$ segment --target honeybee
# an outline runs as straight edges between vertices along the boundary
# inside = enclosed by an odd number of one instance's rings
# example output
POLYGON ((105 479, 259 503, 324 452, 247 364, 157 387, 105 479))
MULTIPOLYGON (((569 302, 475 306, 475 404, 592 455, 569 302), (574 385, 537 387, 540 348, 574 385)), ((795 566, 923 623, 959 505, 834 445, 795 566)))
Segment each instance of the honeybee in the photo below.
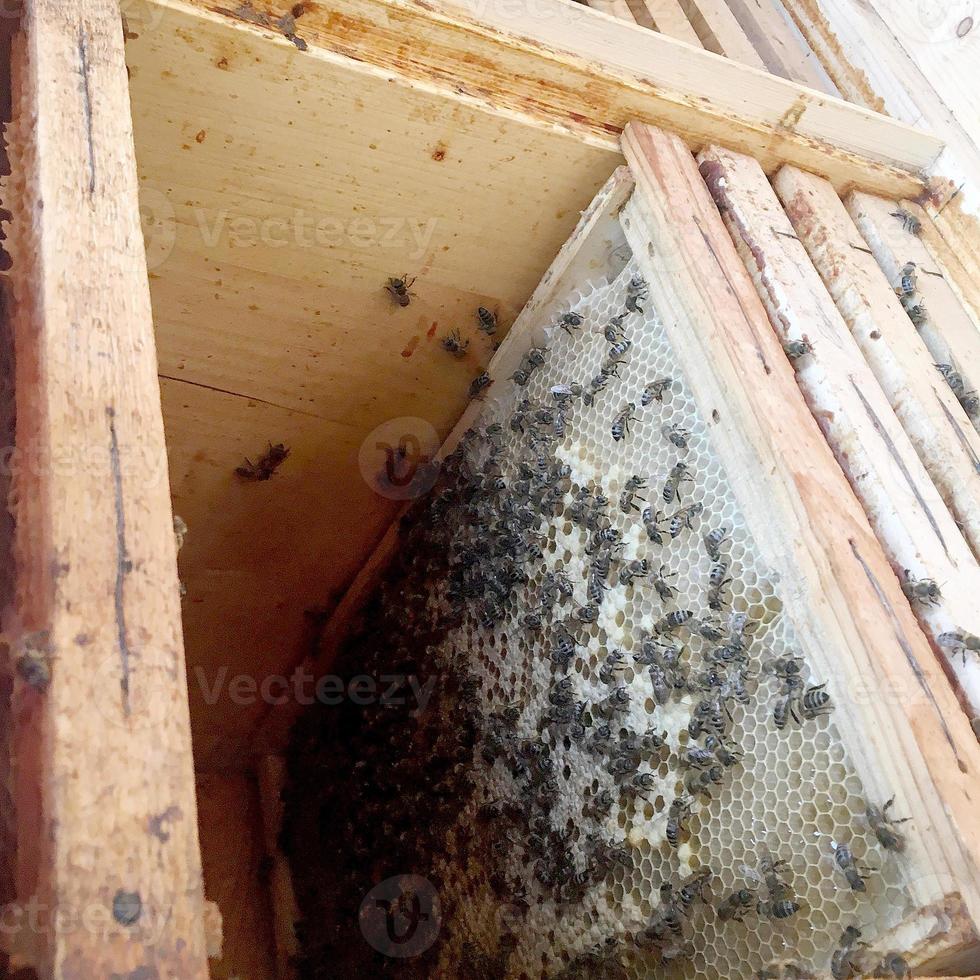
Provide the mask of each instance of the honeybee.
POLYGON ((560 316, 558 322, 558 326, 567 333, 571 335, 573 329, 579 328, 584 321, 583 315, 574 311, 569 311, 560 316))
POLYGON ((639 304, 647 299, 649 294, 648 286, 643 277, 638 274, 634 274, 627 285, 627 292, 626 307, 627 311, 632 312, 642 313, 643 309, 639 304))
POLYGON ((653 628, 654 632, 659 635, 667 633, 672 633, 687 623, 693 618, 694 614, 692 610, 674 610, 656 622, 653 628))
POLYGON ((807 340, 793 340, 783 344, 783 350, 787 357, 792 361, 797 360, 808 354, 812 353, 813 347, 807 340))
POLYGON ((416 280, 415 278, 409 279, 406 274, 399 277, 392 277, 388 279, 385 288, 389 293, 394 301, 401 307, 406 307, 410 305, 410 295, 409 290, 416 280))
POLYGON ((234 471, 241 479, 251 481, 265 481, 270 479, 288 457, 291 450, 282 443, 274 445, 270 443, 267 450, 254 464, 247 457, 242 464, 234 471))
POLYGON ((619 503, 620 509, 624 514, 629 514, 633 511, 640 511, 640 507, 635 502, 637 499, 644 500, 637 492, 638 490, 645 489, 647 485, 645 480, 635 474, 629 478, 626 483, 620 496, 619 503))
POLYGON ((958 630, 941 633, 938 638, 938 643, 942 646, 950 648, 954 656, 958 652, 962 652, 964 663, 967 651, 980 654, 980 637, 963 630, 958 630))
POLYGON ((479 306, 477 311, 478 329, 490 336, 496 332, 497 324, 497 317, 493 312, 482 306, 479 306))
POLYGON ((688 466, 682 462, 678 462, 671 470, 665 483, 662 494, 663 499, 665 503, 672 503, 675 498, 680 502, 680 489, 681 485, 684 481, 693 482, 688 466))
POLYGON ((879 842, 885 849, 900 853, 905 850, 906 842, 904 835, 895 829, 895 825, 910 821, 912 818, 902 818, 898 819, 888 816, 888 811, 894 803, 894 796, 880 808, 873 804, 866 802, 866 819, 879 842))
POLYGON ((840 938, 838 946, 831 958, 831 974, 835 980, 848 980, 861 970, 858 964, 858 947, 867 947, 868 944, 861 941, 861 931, 856 927, 851 925, 846 927, 840 938))
POLYGON ((612 436, 615 441, 622 441, 629 432, 629 422, 638 420, 635 414, 635 403, 629 402, 620 411, 614 418, 611 429, 612 436))
POLYGON ((472 399, 477 398, 481 398, 484 391, 493 384, 493 380, 487 372, 483 372, 472 381, 468 390, 468 397, 472 399))
POLYGON ((611 684, 615 678, 615 672, 625 669, 625 657, 621 650, 613 650, 605 659, 597 675, 602 683, 611 684))
POLYGON ((677 593, 677 589, 668 583, 667 579, 677 577, 677 572, 666 572, 666 565, 661 564, 659 572, 654 581, 654 586, 659 596, 664 603, 671 601, 677 593))
POLYGON ((907 297, 902 299, 902 305, 914 326, 918 327, 923 325, 926 321, 928 317, 924 301, 915 299, 914 297, 907 297))
POLYGON ((643 408, 655 401, 662 403, 664 399, 664 395, 670 390, 673 384, 673 379, 668 377, 655 380, 646 385, 642 393, 640 403, 643 408))
POLYGON ((903 592, 910 601, 917 601, 923 604, 935 606, 939 604, 938 600, 942 597, 940 589, 936 582, 932 579, 917 579, 909 569, 904 569, 904 575, 902 583, 903 592))
POLYGON ((902 224, 903 230, 917 236, 920 234, 922 227, 920 220, 914 215, 903 208, 890 213, 890 215, 900 220, 902 224))
POLYGON ((677 448, 686 450, 688 447, 689 431, 678 425, 664 425, 661 430, 665 438, 673 445, 677 448))
POLYGON ((901 297, 907 297, 911 296, 916 292, 917 284, 917 267, 915 262, 909 261, 903 267, 900 273, 899 282, 895 289, 896 294, 901 297))
POLYGON ((755 906, 756 900, 754 893, 747 889, 741 888, 732 893, 717 906, 717 916, 722 921, 733 921, 742 922, 746 911, 751 909, 755 906))
POLYGON ((469 345, 469 340, 463 340, 460 335, 458 330, 454 329, 440 341, 442 348, 457 358, 463 358, 469 345))
POLYGON ((646 507, 642 512, 642 518, 643 524, 649 539, 662 547, 664 539, 659 526, 666 517, 660 511, 656 511, 650 507, 646 507))
POLYGON ((669 808, 666 829, 666 837, 671 846, 676 850, 679 846, 679 837, 684 828, 685 821, 692 814, 692 801, 686 797, 677 797, 672 802, 669 808))
POLYGON ((728 539, 729 531, 728 527, 718 527, 708 532, 702 539, 706 552, 711 559, 716 562, 720 560, 720 549, 722 544, 728 539))
POLYGON ((671 517, 668 527, 669 534, 672 539, 676 539, 685 527, 690 530, 693 529, 692 521, 704 511, 704 505, 700 502, 695 502, 675 512, 671 517))
POLYGON ((875 969, 876 975, 883 976, 891 976, 897 978, 910 978, 912 974, 907 962, 901 955, 891 950, 885 954, 875 969))
POLYGON ((861 867, 856 862, 849 846, 845 844, 834 845, 835 862, 843 873, 851 889, 860 892, 866 892, 865 880, 860 871, 869 871, 874 869, 861 867))
POLYGON ((762 917, 778 920, 788 919, 801 910, 801 905, 797 902, 791 899, 782 899, 767 901, 759 901, 756 907, 757 913, 762 917))

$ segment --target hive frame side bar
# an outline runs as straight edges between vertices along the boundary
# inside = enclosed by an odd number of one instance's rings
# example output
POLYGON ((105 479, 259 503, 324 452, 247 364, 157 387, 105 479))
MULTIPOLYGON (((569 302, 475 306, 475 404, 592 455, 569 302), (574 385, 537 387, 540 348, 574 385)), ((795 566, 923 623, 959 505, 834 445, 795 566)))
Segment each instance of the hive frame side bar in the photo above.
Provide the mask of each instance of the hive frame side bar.
MULTIPOLYGON (((490 362, 487 372, 496 382, 506 380, 518 366, 530 344, 529 339, 544 310, 579 277, 586 279, 596 265, 608 262, 609 254, 626 245, 614 221, 617 239, 605 238, 594 234, 594 230, 623 207, 633 189, 633 179, 627 167, 618 167, 581 216, 574 232, 562 247, 490 362)), ((397 554, 400 517, 409 509, 407 505, 393 522, 344 595, 322 632, 315 657, 307 657, 297 668, 318 679, 329 669, 342 642, 353 630, 359 616, 397 554)), ((291 700, 284 704, 271 707, 257 728, 252 740, 253 755, 272 755, 282 752, 287 744, 290 730, 302 711, 302 706, 291 700)), ((464 433, 481 411, 481 403, 475 401, 468 406, 440 449, 439 458, 444 458, 455 449, 464 433)))
POLYGON ((21 667, 14 694, 18 821, 17 906, 4 911, 12 968, 31 965, 40 976, 178 976, 203 980, 208 976, 205 917, 173 527, 146 265, 140 223, 128 87, 118 4, 110 0, 28 0, 13 56, 14 121, 9 136, 12 175, 4 180, 4 202, 14 202, 9 238, 16 359, 16 449, 10 506, 16 515, 16 599, 4 617, 4 635, 21 667))
POLYGON ((896 795, 924 833, 909 845, 913 866, 930 869, 929 881, 919 877, 907 882, 920 907, 959 891, 975 923, 980 909, 977 870, 980 865, 980 818, 975 805, 980 767, 980 747, 918 625, 866 517, 797 389, 795 379, 762 305, 689 151, 679 139, 643 125, 629 126, 623 145, 638 187, 621 218, 636 257, 652 285, 660 316, 704 417, 716 419, 711 429, 713 445, 727 471, 745 476, 734 489, 754 540, 784 585, 784 606, 807 658, 829 679, 837 707, 833 716, 869 795, 881 801, 896 795))
MULTIPOLYGON (((769 315, 769 321, 782 343, 807 342, 813 349, 794 361, 797 383, 870 520, 897 575, 908 569, 918 579, 943 583, 941 603, 915 603, 917 617, 938 651, 940 635, 959 629, 980 631, 980 612, 975 601, 980 592, 980 567, 958 528, 805 249, 765 175, 753 159, 711 147, 698 155, 701 173, 769 315)), ((944 660, 956 676, 971 718, 980 718, 980 659, 954 657, 947 649, 944 660)))
POLYGON ((215 7, 207 0, 148 0, 148 12, 164 31, 171 9, 257 34, 272 44, 302 43, 304 50, 297 57, 341 56, 357 71, 368 65, 390 73, 400 84, 433 86, 463 105, 520 115, 534 123, 561 127, 605 146, 616 147, 622 129, 630 119, 643 119, 680 133, 694 149, 712 141, 757 157, 770 172, 786 161, 830 178, 840 190, 853 186, 895 196, 915 197, 923 188, 919 176, 940 154, 943 143, 932 135, 758 69, 749 67, 567 0, 516 9, 505 0, 440 0, 422 5, 405 0, 341 0, 329 8, 310 5, 286 37, 280 25, 296 6, 284 0, 266 0, 247 7, 215 7))

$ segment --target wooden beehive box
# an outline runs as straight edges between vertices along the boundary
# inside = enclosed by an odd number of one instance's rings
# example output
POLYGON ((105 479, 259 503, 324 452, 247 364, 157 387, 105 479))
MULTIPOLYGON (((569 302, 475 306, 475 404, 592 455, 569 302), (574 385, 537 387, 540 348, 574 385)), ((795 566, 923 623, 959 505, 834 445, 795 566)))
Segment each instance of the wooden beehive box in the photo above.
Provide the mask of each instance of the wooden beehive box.
MULTIPOLYGON (((323 675, 389 562, 405 497, 384 483, 384 447, 410 434, 424 455, 447 454, 483 406, 468 407, 470 384, 488 366, 500 408, 512 373, 567 297, 634 262, 747 531, 807 665, 834 693, 833 731, 848 756, 849 800, 898 798, 894 812, 913 816, 908 861, 883 868, 875 908, 894 899, 905 912, 861 923, 919 967, 965 974, 978 969, 976 846, 978 659, 948 637, 977 635, 978 432, 933 362, 958 369, 968 395, 979 358, 973 286, 949 253, 950 215, 932 224, 922 176, 944 151, 941 138, 837 98, 823 73, 792 56, 776 23, 733 3, 739 24, 763 17, 754 48, 707 2, 678 20, 632 4, 612 18, 564 0, 522 9, 366 1, 210 5, 196 0, 30 0, 2 21, 12 74, 6 127, 3 424, 12 450, 4 590, 3 828, 0 896, 15 927, 3 943, 11 962, 47 976, 203 976, 221 943, 216 903, 224 920, 224 958, 212 960, 214 976, 289 976, 300 953, 289 861, 278 845, 287 733, 304 708, 294 677, 323 675), (908 260, 918 264, 914 292, 925 311, 914 326, 894 289, 908 260), (904 598, 903 569, 942 587, 937 606, 904 598), (249 479, 248 467, 280 443, 289 453, 266 479, 249 479), (179 596, 172 513, 187 525, 179 596), (813 349, 790 367, 779 345, 802 339, 813 349), (414 280, 404 307, 384 288, 392 277, 414 280), (440 343, 456 328, 469 345, 455 358, 440 343), (923 223, 919 236, 892 215, 901 205, 923 223), (477 329, 481 305, 498 319, 494 337, 477 329), (32 896, 42 907, 36 924, 22 925, 32 896), (56 909, 72 911, 71 927, 54 928, 56 909)), ((574 928, 550 944, 547 972, 586 949, 574 928)), ((631 913, 606 911, 607 935, 635 932, 650 894, 631 913)), ((818 878, 808 902, 828 936, 840 922, 817 907, 818 878)), ((722 969, 701 949, 697 970, 722 969)), ((663 454, 648 444, 651 471, 663 454)))

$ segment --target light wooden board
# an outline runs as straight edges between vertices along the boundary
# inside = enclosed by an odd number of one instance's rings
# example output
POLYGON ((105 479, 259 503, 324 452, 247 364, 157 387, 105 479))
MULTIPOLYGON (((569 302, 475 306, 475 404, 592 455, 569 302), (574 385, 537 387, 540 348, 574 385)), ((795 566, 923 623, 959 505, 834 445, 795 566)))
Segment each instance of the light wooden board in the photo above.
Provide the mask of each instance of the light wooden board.
MULTIPOLYGON (((627 168, 619 167, 611 176, 582 215, 574 231, 558 252, 488 367, 488 372, 493 379, 510 378, 526 350, 528 332, 554 297, 570 291, 576 282, 587 277, 594 268, 610 268, 612 256, 622 253, 625 242, 615 223, 610 224, 610 216, 618 213, 634 186, 627 168), (595 228, 604 225, 617 229, 615 239, 593 233, 595 228)), ((341 643, 352 632, 364 607, 396 554, 400 538, 398 525, 393 523, 363 565, 324 628, 316 650, 302 665, 312 676, 319 677, 330 670, 341 643)), ((256 736, 251 750, 259 756, 281 752, 287 744, 290 729, 303 708, 292 701, 268 709, 256 736)), ((440 449, 440 458, 450 454, 483 406, 474 402, 464 411, 440 449)))
POLYGON ((653 28, 669 37, 700 48, 704 47, 686 16, 679 0, 635 0, 631 5, 637 22, 653 28), (638 5, 650 20, 649 25, 642 15, 637 13, 638 5))
POLYGON ((840 94, 811 49, 781 9, 780 0, 726 0, 727 5, 769 71, 814 89, 836 96, 840 94))
MULTIPOLYGON (((938 635, 959 628, 980 634, 980 611, 975 600, 980 593, 980 568, 853 337, 762 170, 751 158, 710 147, 699 155, 700 169, 781 342, 807 341, 813 351, 794 362, 797 383, 862 505, 897 575, 908 569, 917 577, 943 583, 943 602, 937 605, 915 604, 914 613, 938 649, 938 635)), ((945 662, 954 670, 972 718, 980 718, 980 660, 955 658, 946 651, 945 662)))
POLYGON ((636 23, 636 19, 632 13, 629 5, 626 0, 589 0, 589 5, 591 9, 598 11, 629 23, 636 23))
POLYGON ((197 784, 205 891, 209 900, 216 903, 222 914, 224 937, 222 955, 210 961, 210 980, 277 980, 269 890, 270 878, 263 838, 263 827, 258 787, 255 780, 241 774, 206 773, 198 775, 197 784))
POLYGON ((782 169, 772 181, 795 230, 838 305, 862 351, 936 485, 957 520, 976 557, 980 555, 980 438, 953 393, 934 367, 933 359, 833 188, 824 181, 791 167, 782 169))
POLYGON ((684 12, 705 48, 710 51, 748 66, 767 71, 767 66, 748 38, 725 0, 680 0, 684 12))
MULTIPOLYGON (((968 388, 980 391, 980 330, 970 311, 960 300, 922 240, 902 227, 902 222, 891 216, 896 207, 891 201, 856 192, 846 197, 845 204, 875 257, 892 283, 896 283, 906 262, 913 261, 917 264, 917 293, 924 302, 927 316, 919 332, 937 363, 952 363, 963 376, 968 388)), ((980 418, 973 418, 974 426, 980 426, 980 418)))
POLYGON ((976 808, 980 747, 917 623, 863 511, 803 399, 764 308, 688 150, 677 139, 647 127, 629 127, 623 144, 638 187, 621 218, 635 255, 657 296, 658 311, 703 417, 719 416, 711 431, 713 445, 725 469, 744 476, 733 488, 751 533, 763 556, 787 585, 784 607, 806 656, 840 694, 833 719, 870 796, 886 800, 894 791, 906 812, 914 813, 921 839, 910 843, 909 862, 935 874, 909 883, 918 904, 925 906, 959 890, 974 922, 980 910, 980 811, 976 808), (879 696, 849 698, 846 693, 869 688, 879 696))
MULTIPOLYGON (((329 7, 308 4, 295 29, 309 49, 304 57, 322 58, 325 51, 398 76, 402 83, 437 89, 461 106, 490 105, 499 116, 515 112, 527 121, 562 128, 611 147, 630 118, 656 122, 682 135, 694 147, 711 141, 758 157, 769 171, 786 161, 828 177, 840 187, 850 184, 885 193, 915 196, 920 187, 904 176, 929 166, 941 150, 941 142, 928 134, 844 102, 819 95, 776 76, 706 52, 696 52, 664 35, 596 13, 570 0, 534 5, 515 5, 506 0, 442 0, 424 7, 406 0, 345 0, 329 7)), ((205 0, 149 0, 165 24, 175 12, 196 9, 201 27, 210 19, 238 23, 242 31, 263 36, 274 45, 294 47, 277 30, 236 19, 231 4, 213 13, 205 0)), ((280 0, 252 5, 274 22, 294 5, 280 0)))
POLYGON ((392 418, 418 417, 432 425, 439 445, 466 405, 468 384, 491 356, 490 341, 475 330, 475 310, 481 303, 499 312, 503 333, 570 232, 578 215, 619 159, 618 151, 589 145, 565 133, 526 126, 338 62, 306 56, 233 23, 170 11, 156 26, 129 18, 129 58, 142 196, 154 266, 151 281, 175 508, 191 528, 180 560, 197 766, 247 764, 246 745, 267 703, 234 704, 227 683, 241 672, 258 680, 292 671, 308 652, 306 609, 330 607, 345 591, 399 506, 376 494, 360 471, 357 452, 375 427, 392 418), (272 481, 245 485, 233 475, 236 465, 263 452, 268 442, 288 444, 292 454, 272 481), (418 277, 408 309, 396 307, 383 288, 387 277, 405 272, 418 277), (456 362, 438 343, 455 326, 472 342, 467 358, 456 362), (331 236, 310 245, 308 222, 331 221, 331 236), (420 248, 409 228, 431 229, 431 239, 420 248), (204 695, 223 678, 215 703, 204 695))
POLYGON ((32 655, 50 671, 47 689, 20 681, 15 692, 19 903, 39 902, 44 927, 15 930, 12 968, 30 963, 40 977, 207 976, 203 896, 174 541, 145 256, 140 229, 131 119, 118 6, 113 0, 29 0, 14 60, 15 124, 9 135, 12 175, 4 180, 3 201, 16 201, 8 242, 13 261, 17 442, 11 500, 16 519, 17 600, 3 627, 14 656, 32 655), (52 928, 53 909, 69 915, 52 928))

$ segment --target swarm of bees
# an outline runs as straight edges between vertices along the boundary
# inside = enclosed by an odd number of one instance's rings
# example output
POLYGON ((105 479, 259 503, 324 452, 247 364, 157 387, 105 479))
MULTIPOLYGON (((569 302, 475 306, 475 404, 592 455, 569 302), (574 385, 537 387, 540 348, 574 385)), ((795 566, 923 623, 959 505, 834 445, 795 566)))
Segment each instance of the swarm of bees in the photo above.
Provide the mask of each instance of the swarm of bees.
MULTIPOLYGON (((431 704, 377 709, 351 703, 304 718, 293 737, 299 783, 283 836, 287 854, 294 822, 298 848, 312 832, 303 815, 316 810, 322 863, 340 871, 304 875, 304 921, 357 922, 357 904, 378 880, 412 869, 438 883, 444 903, 443 949, 453 936, 453 976, 504 977, 525 973, 541 934, 521 927, 530 910, 551 902, 569 914, 638 872, 637 832, 626 833, 623 814, 646 814, 648 843, 660 856, 660 881, 643 880, 650 893, 646 915, 601 942, 585 942, 550 975, 575 978, 649 975, 649 964, 681 965, 700 951, 696 922, 707 920, 730 932, 747 927, 784 930, 807 913, 794 862, 756 845, 757 861, 741 867, 738 887, 722 887, 720 870, 700 861, 711 806, 755 759, 741 739, 743 717, 756 703, 771 738, 789 737, 790 722, 810 738, 833 710, 832 696, 798 654, 774 654, 758 611, 733 607, 732 591, 744 596, 742 538, 704 489, 699 422, 678 412, 683 383, 664 374, 626 372, 649 285, 636 273, 624 276, 617 313, 600 317, 584 304, 555 313, 547 346, 530 348, 444 462, 434 489, 401 519, 398 559, 339 664, 352 675, 399 673, 434 682, 431 704), (639 432, 656 447, 644 464, 596 477, 572 468, 580 425, 600 415, 603 452, 620 452, 639 432), (599 368, 593 378, 554 378, 551 347, 595 344, 599 368), (464 919, 480 897, 510 911, 493 936, 477 940, 464 919), (653 604, 646 621, 613 640, 611 622, 627 602, 653 604), (335 762, 340 740, 348 750, 335 762)), ((339 925, 334 932, 303 944, 335 973, 371 974, 339 925)), ((871 891, 877 870, 855 860, 848 844, 838 844, 828 873, 842 893, 871 891)), ((906 845, 888 804, 868 807, 861 833, 893 859, 906 845)), ((412 976, 446 975, 437 945, 414 961, 412 976)), ((789 960, 760 972, 760 976, 808 976, 789 960)), ((859 936, 841 944, 841 969, 861 951, 859 936)), ((471 382, 470 397, 479 398, 495 382, 486 372, 471 382)), ((443 342, 451 354, 464 343, 454 331, 443 342)), ((496 324, 478 311, 479 330, 496 324)))

